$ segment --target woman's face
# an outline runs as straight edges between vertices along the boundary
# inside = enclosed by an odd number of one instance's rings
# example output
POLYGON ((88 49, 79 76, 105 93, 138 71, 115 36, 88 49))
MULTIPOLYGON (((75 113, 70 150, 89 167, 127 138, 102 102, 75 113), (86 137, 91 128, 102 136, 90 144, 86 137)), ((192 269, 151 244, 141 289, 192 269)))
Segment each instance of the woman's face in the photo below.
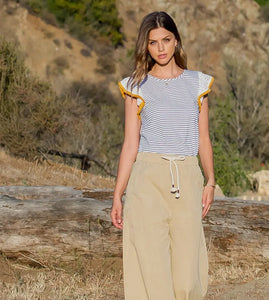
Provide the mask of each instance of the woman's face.
POLYGON ((173 33, 169 31, 162 27, 158 27, 160 28, 152 29, 149 33, 148 50, 151 56, 155 61, 157 64, 161 65, 165 65, 169 63, 174 54, 175 50, 175 46, 177 45, 177 41, 173 33))

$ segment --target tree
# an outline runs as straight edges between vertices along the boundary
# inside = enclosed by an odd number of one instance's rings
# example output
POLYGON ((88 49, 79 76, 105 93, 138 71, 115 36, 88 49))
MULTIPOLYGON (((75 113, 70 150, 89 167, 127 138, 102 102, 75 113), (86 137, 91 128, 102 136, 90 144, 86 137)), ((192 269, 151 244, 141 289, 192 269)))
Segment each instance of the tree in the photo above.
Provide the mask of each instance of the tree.
POLYGON ((256 158, 260 161, 268 161, 269 157, 269 132, 268 128, 269 112, 269 72, 267 67, 258 62, 251 68, 245 63, 239 63, 232 59, 226 60, 225 63, 227 78, 230 88, 231 95, 229 99, 231 112, 232 116, 229 122, 229 130, 225 133, 225 137, 230 141, 235 144, 240 154, 247 158, 252 159, 256 158))

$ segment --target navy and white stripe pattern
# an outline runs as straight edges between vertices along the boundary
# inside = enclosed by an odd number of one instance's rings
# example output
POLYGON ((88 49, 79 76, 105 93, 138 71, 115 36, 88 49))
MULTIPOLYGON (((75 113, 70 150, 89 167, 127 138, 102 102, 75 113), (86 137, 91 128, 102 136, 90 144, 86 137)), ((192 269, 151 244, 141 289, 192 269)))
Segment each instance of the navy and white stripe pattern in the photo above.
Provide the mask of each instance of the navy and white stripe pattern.
POLYGON ((199 142, 199 129, 198 125, 199 117, 199 108, 202 103, 204 95, 211 91, 210 87, 215 79, 211 76, 198 71, 194 71, 185 69, 183 73, 177 77, 168 79, 159 79, 148 74, 144 80, 140 85, 138 90, 136 86, 132 92, 128 83, 129 78, 125 78, 119 83, 121 90, 126 91, 125 93, 131 95, 139 95, 140 99, 136 103, 141 106, 142 101, 144 105, 140 113, 141 121, 139 152, 149 152, 165 154, 172 154, 190 156, 195 156, 198 154, 199 142))

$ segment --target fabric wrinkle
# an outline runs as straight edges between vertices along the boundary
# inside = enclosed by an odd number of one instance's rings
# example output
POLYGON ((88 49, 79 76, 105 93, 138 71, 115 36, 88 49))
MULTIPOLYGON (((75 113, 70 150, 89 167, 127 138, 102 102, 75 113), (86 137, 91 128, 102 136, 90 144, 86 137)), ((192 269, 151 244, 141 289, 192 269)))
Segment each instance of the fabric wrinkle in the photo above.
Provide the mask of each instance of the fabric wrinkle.
POLYGON ((126 204, 128 208, 124 221, 123 233, 124 237, 123 251, 124 263, 124 282, 125 300, 180 300, 184 299, 193 300, 202 299, 207 289, 207 255, 206 246, 203 239, 203 230, 201 220, 201 189, 199 185, 193 187, 193 177, 197 176, 199 169, 197 157, 178 156, 155 153, 139 152, 136 159, 136 166, 133 170, 132 188, 126 192, 126 204), (173 167, 173 160, 176 164, 181 177, 180 184, 181 195, 179 199, 175 199, 174 194, 170 193, 171 184, 170 161, 173 167), (142 168, 146 169, 140 177, 142 168))

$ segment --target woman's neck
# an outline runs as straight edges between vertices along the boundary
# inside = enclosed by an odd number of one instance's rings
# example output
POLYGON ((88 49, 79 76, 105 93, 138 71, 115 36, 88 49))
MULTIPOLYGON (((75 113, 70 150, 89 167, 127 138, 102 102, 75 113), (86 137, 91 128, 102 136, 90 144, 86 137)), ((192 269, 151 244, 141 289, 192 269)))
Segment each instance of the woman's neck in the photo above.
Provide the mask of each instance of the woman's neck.
POLYGON ((162 79, 169 78, 173 78, 179 76, 183 71, 175 62, 173 58, 168 64, 163 66, 156 63, 155 64, 152 68, 149 74, 155 77, 162 79))

